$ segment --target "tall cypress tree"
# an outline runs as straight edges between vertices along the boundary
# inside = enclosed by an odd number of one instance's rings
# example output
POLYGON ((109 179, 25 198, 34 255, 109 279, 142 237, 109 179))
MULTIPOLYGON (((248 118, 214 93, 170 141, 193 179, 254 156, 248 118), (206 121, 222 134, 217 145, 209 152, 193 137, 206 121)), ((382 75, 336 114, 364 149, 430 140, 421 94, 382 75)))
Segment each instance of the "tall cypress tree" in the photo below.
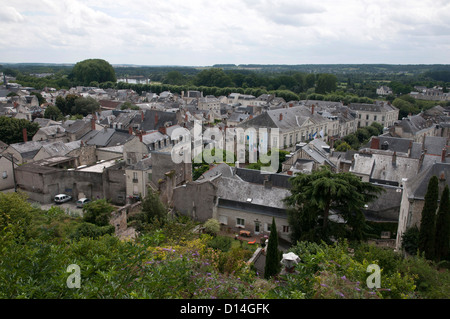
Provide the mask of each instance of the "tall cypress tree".
POLYGON ((281 267, 280 264, 280 256, 278 248, 278 238, 275 221, 273 216, 272 222, 267 250, 266 257, 264 273, 264 278, 267 279, 279 273, 281 267))
POLYGON ((446 185, 441 196, 439 208, 436 219, 435 248, 435 257, 438 262, 444 259, 448 259, 450 257, 449 253, 450 231, 450 193, 448 185, 446 185))
POLYGON ((432 176, 428 184, 427 193, 426 191, 424 206, 422 212, 420 228, 419 237, 419 250, 421 253, 424 252, 426 258, 432 260, 434 257, 435 235, 435 229, 436 211, 438 207, 438 198, 439 194, 438 185, 438 180, 437 176, 432 176))

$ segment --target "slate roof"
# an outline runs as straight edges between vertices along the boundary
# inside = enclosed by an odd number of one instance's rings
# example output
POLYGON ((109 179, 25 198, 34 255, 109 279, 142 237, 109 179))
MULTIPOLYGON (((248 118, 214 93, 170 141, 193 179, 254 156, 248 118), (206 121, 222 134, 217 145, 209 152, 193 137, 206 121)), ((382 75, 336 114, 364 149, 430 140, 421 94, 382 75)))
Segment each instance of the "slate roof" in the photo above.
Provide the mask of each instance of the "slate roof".
POLYGON ((394 125, 401 126, 404 132, 408 133, 415 134, 420 131, 429 127, 426 120, 421 116, 419 115, 413 115, 413 116, 403 119, 394 125))
POLYGON ((42 146, 50 143, 52 142, 46 141, 29 141, 25 142, 12 144, 10 144, 10 147, 12 147, 21 155, 23 159, 31 159, 35 156, 42 146))
POLYGON ((130 167, 131 170, 140 170, 144 171, 148 170, 152 167, 152 163, 151 154, 148 155, 150 156, 139 161, 135 164, 131 166, 130 167))
POLYGON ((427 191, 429 181, 432 176, 437 176, 439 179, 444 178, 443 184, 444 183, 450 187, 450 163, 436 163, 431 165, 426 169, 414 176, 409 179, 406 184, 409 190, 409 198, 424 199, 427 191))
POLYGON ((173 125, 178 124, 177 119, 177 114, 173 112, 168 112, 157 110, 144 110, 144 118, 143 122, 141 116, 136 116, 131 122, 131 124, 139 124, 141 130, 148 131, 157 130, 164 125, 169 122, 173 125), (157 114, 157 121, 156 123, 155 118, 157 114))
POLYGON ((278 208, 285 209, 286 205, 282 200, 291 194, 289 190, 275 187, 267 188, 262 185, 256 185, 254 184, 250 186, 248 182, 226 177, 222 177, 216 180, 217 192, 217 197, 224 199, 242 203, 246 203, 278 208), (252 199, 249 203, 248 199, 252 199))
POLYGON ((259 170, 240 168, 235 168, 235 175, 242 179, 244 181, 255 184, 263 185, 266 178, 272 183, 272 187, 284 188, 285 189, 290 189, 291 185, 289 180, 291 176, 283 174, 262 174, 259 170))
MULTIPOLYGON (((432 136, 426 136, 424 142, 424 148, 428 151, 425 153, 429 154, 441 156, 442 155, 442 151, 445 147, 446 150, 447 148, 447 141, 446 137, 432 136)), ((445 152, 447 153, 449 151, 448 150, 445 152)))
POLYGON ((90 122, 86 121, 82 119, 78 119, 80 120, 69 120, 65 121, 62 125, 68 133, 76 133, 81 130, 87 125, 91 125, 90 122))
POLYGON ((323 123, 327 123, 328 120, 315 112, 316 113, 312 114, 310 109, 305 106, 295 106, 297 107, 283 108, 268 111, 249 120, 237 126, 245 128, 252 127, 262 127, 279 128, 281 132, 285 131, 289 131, 294 128, 298 128, 302 126, 308 119, 316 124, 323 123), (281 115, 281 121, 280 118, 280 113, 281 115))
POLYGON ((367 204, 368 207, 364 210, 364 214, 367 219, 373 221, 398 222, 402 196, 402 188, 393 186, 385 185, 377 185, 382 187, 385 190, 378 197, 377 199, 367 204))

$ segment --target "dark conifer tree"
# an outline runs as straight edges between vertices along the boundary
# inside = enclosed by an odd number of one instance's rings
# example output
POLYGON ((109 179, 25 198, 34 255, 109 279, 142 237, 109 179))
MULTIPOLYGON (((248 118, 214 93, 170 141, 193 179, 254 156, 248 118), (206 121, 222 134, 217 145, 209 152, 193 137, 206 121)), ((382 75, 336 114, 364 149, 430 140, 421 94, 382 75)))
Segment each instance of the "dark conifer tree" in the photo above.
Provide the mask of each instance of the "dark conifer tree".
POLYGON ((420 228, 419 237, 419 249, 420 253, 425 253, 425 257, 430 260, 434 258, 435 234, 435 229, 436 211, 438 207, 438 197, 439 193, 438 186, 438 178, 434 175, 430 180, 428 184, 427 193, 426 191, 424 206, 422 212, 420 228))
POLYGON ((273 217, 272 224, 270 230, 270 234, 269 239, 266 256, 264 275, 264 278, 268 279, 273 276, 277 274, 280 270, 281 266, 280 265, 280 256, 278 248, 278 237, 276 227, 275 220, 273 217))
POLYGON ((435 248, 435 255, 436 261, 440 261, 449 258, 450 228, 450 198, 449 189, 448 185, 446 185, 441 196, 439 208, 436 219, 435 248))

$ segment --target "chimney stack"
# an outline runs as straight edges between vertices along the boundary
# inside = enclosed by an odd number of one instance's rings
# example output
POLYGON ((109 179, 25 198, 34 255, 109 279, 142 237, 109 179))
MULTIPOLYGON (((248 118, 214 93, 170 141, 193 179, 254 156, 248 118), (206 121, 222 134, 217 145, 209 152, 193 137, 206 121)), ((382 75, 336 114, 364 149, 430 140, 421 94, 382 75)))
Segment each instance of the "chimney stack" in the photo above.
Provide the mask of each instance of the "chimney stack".
POLYGON ((283 114, 281 112, 279 115, 279 120, 280 122, 283 118, 283 114))
POLYGON ((95 118, 91 118, 91 130, 95 130, 96 127, 95 118))
POLYGON ((28 141, 27 134, 27 129, 25 128, 24 127, 22 131, 23 133, 23 138, 24 142, 27 142, 28 141))
POLYGON ((141 120, 144 121, 145 115, 144 116, 144 111, 141 111, 141 120))
POLYGON ((373 149, 379 149, 380 147, 380 142, 378 137, 372 137, 370 148, 373 149))
POLYGON ((445 146, 442 150, 441 157, 441 162, 444 163, 445 163, 446 155, 446 153, 447 151, 445 146))
POLYGON ((314 114, 314 110, 315 106, 316 105, 312 104, 311 109, 311 114, 314 114))
POLYGON ((128 131, 131 136, 133 134, 133 130, 131 126, 129 126, 128 131))
POLYGON ((393 166, 396 166, 396 161, 397 155, 395 150, 392 157, 392 162, 393 166))
POLYGON ((155 113, 155 127, 158 122, 158 115, 159 114, 155 113))

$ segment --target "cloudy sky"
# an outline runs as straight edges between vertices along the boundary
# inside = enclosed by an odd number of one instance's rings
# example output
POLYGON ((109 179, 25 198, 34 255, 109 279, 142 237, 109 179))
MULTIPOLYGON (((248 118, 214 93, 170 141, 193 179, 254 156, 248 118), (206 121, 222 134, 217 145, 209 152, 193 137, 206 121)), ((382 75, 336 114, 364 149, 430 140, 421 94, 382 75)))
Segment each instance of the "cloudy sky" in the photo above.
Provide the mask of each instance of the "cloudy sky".
POLYGON ((369 63, 406 64, 450 64, 450 0, 330 0, 322 1, 300 0, 90 0, 0 0, 0 62, 13 62, 75 63, 88 58, 102 58, 113 64, 172 65, 206 66, 223 63, 244 64, 316 64, 369 63))

